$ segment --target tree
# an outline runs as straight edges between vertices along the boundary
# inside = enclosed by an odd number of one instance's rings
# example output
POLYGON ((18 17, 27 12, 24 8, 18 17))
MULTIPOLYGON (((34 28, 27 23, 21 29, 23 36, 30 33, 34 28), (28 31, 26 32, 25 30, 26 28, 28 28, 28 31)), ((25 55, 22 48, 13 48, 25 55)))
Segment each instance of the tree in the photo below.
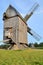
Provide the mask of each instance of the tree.
POLYGON ((11 45, 7 44, 2 44, 1 46, 0 44, 0 49, 6 49, 11 45))
POLYGON ((35 47, 39 47, 39 45, 36 41, 34 44, 35 47))

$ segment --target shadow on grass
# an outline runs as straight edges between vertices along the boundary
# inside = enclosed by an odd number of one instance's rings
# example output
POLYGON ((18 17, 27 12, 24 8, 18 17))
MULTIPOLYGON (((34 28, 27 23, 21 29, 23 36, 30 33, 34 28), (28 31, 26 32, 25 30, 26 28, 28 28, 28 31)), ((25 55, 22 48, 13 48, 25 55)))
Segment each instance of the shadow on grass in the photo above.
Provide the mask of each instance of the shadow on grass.
POLYGON ((39 62, 33 62, 32 65, 43 65, 39 62))

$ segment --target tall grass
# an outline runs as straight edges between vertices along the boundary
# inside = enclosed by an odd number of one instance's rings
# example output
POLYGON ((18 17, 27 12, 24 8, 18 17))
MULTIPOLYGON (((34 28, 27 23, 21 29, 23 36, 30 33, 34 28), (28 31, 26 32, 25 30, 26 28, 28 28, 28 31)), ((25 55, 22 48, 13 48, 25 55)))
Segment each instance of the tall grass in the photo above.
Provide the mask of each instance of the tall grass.
POLYGON ((43 65, 43 50, 31 49, 27 49, 25 50, 20 50, 22 51, 17 50, 13 51, 15 50, 0 50, 0 65, 43 65))

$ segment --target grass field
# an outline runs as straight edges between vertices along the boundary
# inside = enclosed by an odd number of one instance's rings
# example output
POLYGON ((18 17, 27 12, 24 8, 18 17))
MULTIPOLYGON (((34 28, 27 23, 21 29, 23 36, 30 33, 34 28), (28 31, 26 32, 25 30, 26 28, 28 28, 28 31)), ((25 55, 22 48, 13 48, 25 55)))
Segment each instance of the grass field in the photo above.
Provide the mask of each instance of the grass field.
POLYGON ((16 51, 12 50, 0 50, 0 65, 43 65, 43 50, 31 49, 27 49, 25 50, 14 50, 16 51))

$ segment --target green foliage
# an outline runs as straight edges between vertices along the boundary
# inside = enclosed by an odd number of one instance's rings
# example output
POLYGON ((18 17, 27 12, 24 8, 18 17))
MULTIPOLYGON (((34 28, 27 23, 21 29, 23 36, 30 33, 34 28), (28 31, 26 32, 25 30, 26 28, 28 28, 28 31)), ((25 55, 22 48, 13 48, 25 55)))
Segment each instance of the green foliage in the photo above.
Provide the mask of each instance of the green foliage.
POLYGON ((31 47, 32 43, 29 43, 29 47, 31 47))
POLYGON ((38 43, 34 43, 35 48, 36 47, 39 47, 39 44, 38 43))
POLYGON ((25 49, 27 50, 20 50, 22 51, 16 50, 0 50, 0 65, 43 65, 43 50, 30 49, 25 49))
POLYGON ((43 42, 39 43, 39 45, 36 41, 36 43, 30 43, 29 46, 30 48, 33 44, 33 46, 38 49, 43 49, 43 42))
POLYGON ((43 47, 43 43, 42 41, 39 45, 39 47, 43 47))
POLYGON ((1 46, 0 44, 0 49, 6 49, 11 45, 7 44, 2 44, 1 46))

